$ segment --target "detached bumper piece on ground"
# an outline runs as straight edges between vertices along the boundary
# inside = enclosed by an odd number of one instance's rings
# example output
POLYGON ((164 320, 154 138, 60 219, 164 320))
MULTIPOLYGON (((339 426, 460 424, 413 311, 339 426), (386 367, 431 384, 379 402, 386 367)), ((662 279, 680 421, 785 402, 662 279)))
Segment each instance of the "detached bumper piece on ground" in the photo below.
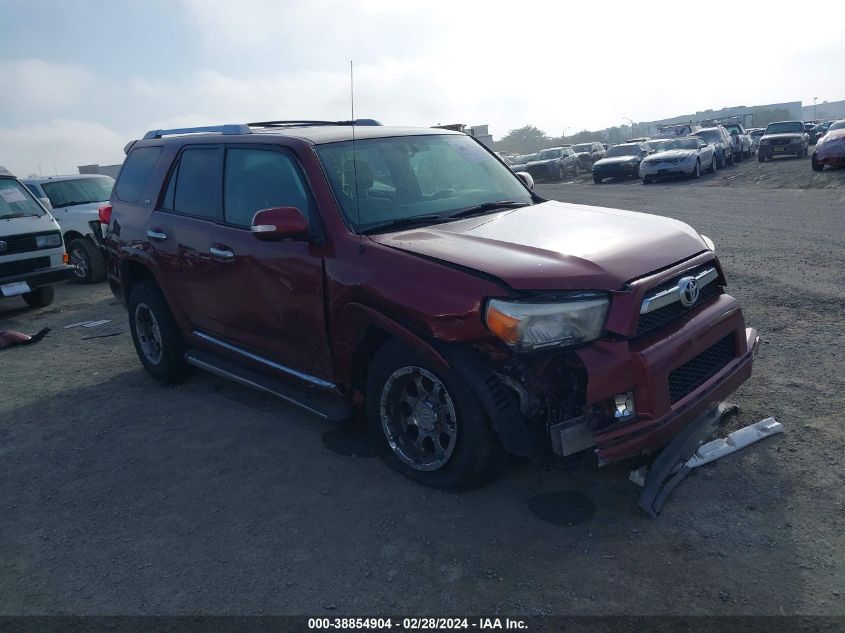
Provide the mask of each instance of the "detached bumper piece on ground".
MULTIPOLYGON (((644 489, 638 505, 652 517, 656 517, 662 509, 671 493, 694 468, 711 462, 737 451, 769 436, 783 432, 783 426, 772 417, 738 430, 723 438, 703 443, 712 433, 722 418, 739 410, 735 405, 723 403, 708 411, 676 437, 655 459, 648 468, 643 485, 644 489)), ((635 471, 630 479, 639 484, 640 471, 635 471)))

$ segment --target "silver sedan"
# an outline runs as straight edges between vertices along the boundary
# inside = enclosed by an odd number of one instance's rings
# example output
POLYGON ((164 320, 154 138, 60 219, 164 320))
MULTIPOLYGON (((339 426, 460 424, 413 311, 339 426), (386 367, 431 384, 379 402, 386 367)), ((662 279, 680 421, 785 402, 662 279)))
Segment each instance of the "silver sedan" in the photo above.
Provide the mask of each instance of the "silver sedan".
POLYGON ((698 178, 703 171, 714 173, 716 169, 715 147, 700 137, 685 137, 677 139, 668 140, 660 149, 643 160, 640 165, 640 176, 646 185, 656 179, 673 176, 686 176, 698 178))

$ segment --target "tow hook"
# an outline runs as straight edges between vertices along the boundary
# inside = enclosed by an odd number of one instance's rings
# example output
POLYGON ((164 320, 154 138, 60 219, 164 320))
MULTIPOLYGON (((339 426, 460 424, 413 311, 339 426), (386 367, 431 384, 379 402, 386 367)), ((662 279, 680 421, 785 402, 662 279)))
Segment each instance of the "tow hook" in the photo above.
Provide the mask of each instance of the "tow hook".
POLYGON ((631 472, 629 479, 644 488, 638 506, 653 518, 659 514, 673 490, 694 468, 717 460, 772 435, 784 432, 782 425, 771 417, 733 432, 726 437, 704 443, 724 417, 737 412, 738 406, 726 403, 721 403, 704 414, 690 425, 660 452, 650 465, 631 472))

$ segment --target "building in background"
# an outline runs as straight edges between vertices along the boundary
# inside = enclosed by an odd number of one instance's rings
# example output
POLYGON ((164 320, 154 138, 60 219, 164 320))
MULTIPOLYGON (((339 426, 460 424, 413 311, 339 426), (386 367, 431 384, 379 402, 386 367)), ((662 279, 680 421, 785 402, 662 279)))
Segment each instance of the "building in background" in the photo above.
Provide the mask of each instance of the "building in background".
POLYGON ((828 102, 827 101, 817 102, 814 107, 812 104, 803 106, 802 111, 802 120, 811 120, 815 119, 821 121, 845 119, 845 100, 842 101, 828 102))
POLYGON ((439 124, 432 127, 443 129, 447 129, 462 132, 472 136, 476 138, 486 146, 492 150, 494 143, 492 135, 489 133, 488 124, 472 126, 468 126, 464 124, 454 123, 456 124, 447 124, 443 125, 439 124))
POLYGON ((87 165, 78 166, 78 172, 81 174, 96 174, 109 176, 116 179, 122 165, 123 164, 111 165, 106 165, 93 164, 87 165))

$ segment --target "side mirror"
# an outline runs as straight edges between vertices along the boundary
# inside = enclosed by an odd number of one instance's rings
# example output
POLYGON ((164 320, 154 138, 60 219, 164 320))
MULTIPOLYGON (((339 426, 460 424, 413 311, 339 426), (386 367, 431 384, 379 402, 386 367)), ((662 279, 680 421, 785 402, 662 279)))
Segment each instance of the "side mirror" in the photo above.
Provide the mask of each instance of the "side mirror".
POLYGON ((297 207, 275 207, 258 211, 254 216, 252 223, 251 230, 256 238, 263 241, 276 241, 286 239, 302 238, 308 236, 308 223, 302 212, 297 207))
POLYGON ((45 198, 37 198, 48 211, 52 211, 54 209, 53 208, 49 199, 50 198, 43 197, 45 198))
POLYGON ((521 171, 516 173, 516 175, 523 183, 528 189, 533 190, 535 185, 533 177, 527 172, 521 171))

